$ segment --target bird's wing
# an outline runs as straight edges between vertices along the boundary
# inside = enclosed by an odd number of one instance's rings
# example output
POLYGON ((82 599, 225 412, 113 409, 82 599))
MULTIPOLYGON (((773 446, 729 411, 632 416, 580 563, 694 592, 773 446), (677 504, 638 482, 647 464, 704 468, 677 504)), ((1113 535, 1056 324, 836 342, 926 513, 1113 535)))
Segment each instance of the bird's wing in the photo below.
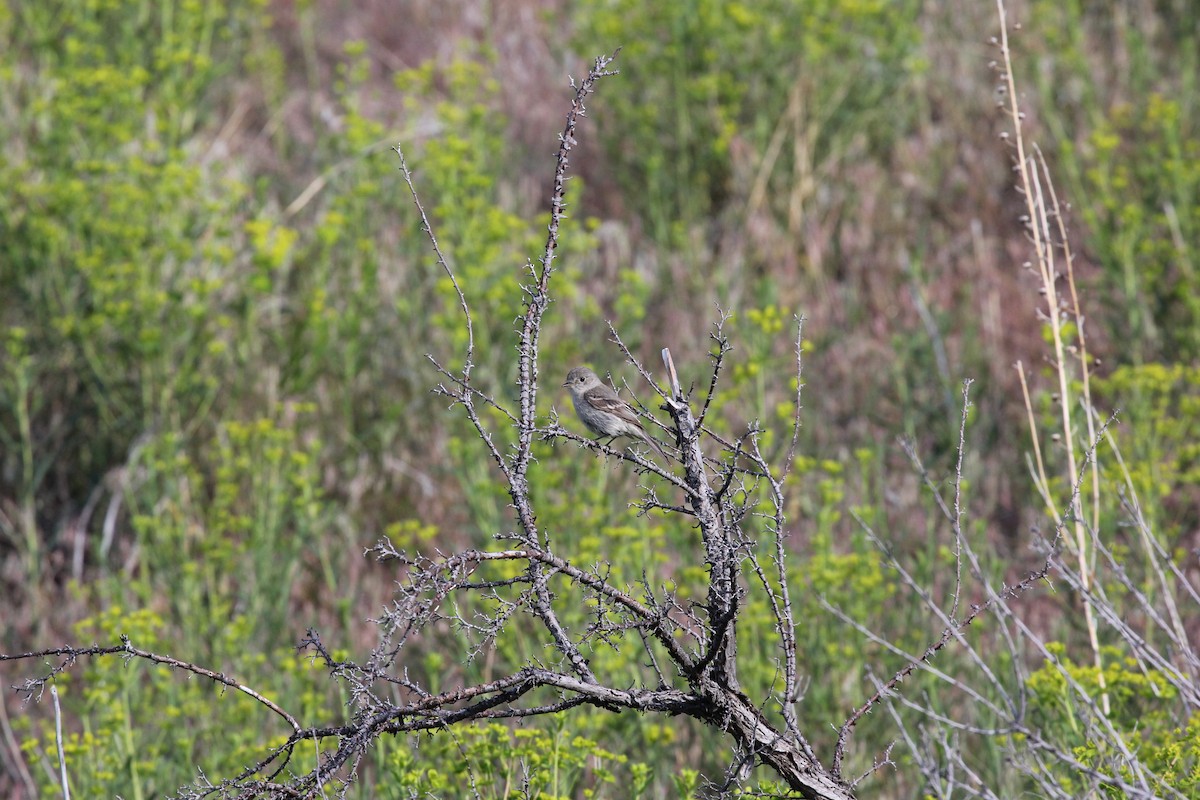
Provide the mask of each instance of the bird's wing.
POLYGON ((612 414, 631 424, 641 427, 641 424, 636 414, 630 405, 618 397, 601 395, 597 392, 590 392, 585 395, 586 401, 595 409, 612 414))

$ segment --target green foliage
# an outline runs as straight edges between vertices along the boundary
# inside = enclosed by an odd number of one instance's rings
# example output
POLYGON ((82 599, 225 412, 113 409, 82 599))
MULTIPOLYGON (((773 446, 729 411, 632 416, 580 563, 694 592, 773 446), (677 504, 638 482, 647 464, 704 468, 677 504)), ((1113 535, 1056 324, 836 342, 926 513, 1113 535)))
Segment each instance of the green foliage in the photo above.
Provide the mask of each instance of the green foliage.
MULTIPOLYGON (((292 642, 301 631, 285 626, 295 583, 306 568, 304 554, 312 551, 324 556, 323 565, 332 571, 334 561, 329 542, 321 539, 333 517, 317 481, 315 445, 301 445, 295 428, 262 418, 251 423, 227 422, 217 427, 216 438, 191 457, 176 437, 166 436, 147 444, 137 464, 145 470, 145 480, 130 497, 131 524, 147 560, 133 585, 148 603, 163 585, 171 585, 170 599, 179 619, 188 619, 198 632, 224 625, 235 602, 250 618, 262 621, 255 634, 269 646, 292 642)), ((308 415, 298 408, 295 424, 303 424, 308 415)))
POLYGON ((1034 2, 1032 24, 1046 40, 1046 52, 1034 76, 1059 155, 1055 162, 1066 175, 1066 192, 1086 232, 1089 252, 1102 269, 1103 280, 1095 302, 1107 305, 1103 323, 1110 335, 1123 343, 1119 357, 1127 363, 1194 361, 1200 350, 1200 287, 1197 283, 1196 244, 1200 237, 1200 108, 1194 101, 1200 56, 1194 15, 1179 15, 1179 8, 1168 3, 1156 4, 1156 14, 1109 17, 1107 4, 1034 2), (1115 63, 1122 63, 1118 76, 1109 73, 1115 63))
MULTIPOLYGON (((1129 467, 1133 487, 1141 498, 1162 500, 1180 491, 1189 491, 1200 485, 1200 367, 1177 364, 1150 363, 1138 366, 1120 366, 1107 377, 1094 380, 1093 391, 1105 406, 1119 409, 1120 424, 1116 430, 1117 442, 1129 467)), ((1148 502, 1144 510, 1151 527, 1157 530, 1162 522, 1168 526, 1163 534, 1173 534, 1180 519, 1159 519, 1159 514, 1170 510, 1158 502, 1148 502)), ((1105 462, 1114 479, 1121 478, 1115 471, 1116 465, 1105 462)))
MULTIPOLYGON (((1117 730, 1125 746, 1162 786, 1168 786, 1190 798, 1200 797, 1200 714, 1180 719, 1176 690, 1158 671, 1146 669, 1134 659, 1112 649, 1105 651, 1103 688, 1100 683, 1098 669, 1072 662, 1061 643, 1049 646, 1052 658, 1030 676, 1026 684, 1030 694, 1030 719, 1050 739, 1085 766, 1111 776, 1137 782, 1125 756, 1110 743, 1087 734, 1095 728, 1088 721, 1102 694, 1107 693, 1112 709, 1107 722, 1117 730)), ((1056 781, 1067 792, 1083 793, 1092 782, 1069 764, 1047 761, 1051 769, 1057 768, 1056 781)), ((1109 786, 1104 790, 1107 797, 1120 798, 1126 795, 1109 786)))
MULTIPOLYGON (((248 696, 162 665, 112 657, 89 660, 78 673, 56 679, 68 719, 82 721, 82 729, 67 732, 63 743, 71 791, 80 796, 145 798, 166 795, 195 780, 197 767, 209 774, 235 774, 261 755, 262 747, 281 744, 291 729, 248 696)), ((321 669, 289 647, 265 648, 256 640, 254 619, 238 614, 226 617, 224 625, 209 628, 203 652, 184 645, 159 614, 145 609, 129 613, 115 606, 77 624, 75 634, 80 642, 115 643, 125 634, 136 647, 221 668, 271 699, 283 699, 297 713, 316 714, 326 707, 328 683, 321 669)), ((50 767, 32 771, 46 797, 58 792, 56 743, 53 720, 45 720, 23 740, 22 750, 31 761, 50 767)))
MULTIPOLYGON (((269 695, 277 690, 314 716, 330 702, 331 687, 291 650, 304 625, 294 619, 298 584, 333 589, 342 552, 318 473, 324 443, 306 433, 315 406, 279 398, 281 350, 288 344, 285 306, 302 234, 268 212, 248 212, 251 190, 207 152, 211 112, 221 103, 222 77, 252 49, 247 27, 259 23, 262 3, 55 3, 6 5, 15 16, 0 23, 0 97, 14 110, 0 125, 9 156, 0 166, 6 190, 0 200, 0 323, 6 354, 0 367, 0 434, 5 462, 0 488, 22 501, 21 527, 23 552, 34 607, 57 516, 79 512, 63 501, 111 492, 112 533, 92 518, 87 555, 97 573, 77 591, 77 602, 109 611, 79 625, 78 638, 109 644, 127 632, 137 644, 235 673, 269 695), (21 469, 8 471, 10 453, 21 469)), ((75 678, 83 690, 64 694, 72 787, 83 796, 154 796, 193 780, 196 766, 232 775, 262 746, 262 708, 242 694, 224 695, 211 684, 117 659, 92 661, 75 678)), ((39 761, 53 752, 53 732, 42 728, 25 741, 39 761)), ((65 626, 57 613, 42 620, 65 626)))
POLYGON ((1111 312, 1126 337, 1132 336, 1141 347, 1132 354, 1135 359, 1195 360, 1200 354, 1200 289, 1195 248, 1200 232, 1200 118, 1189 119, 1181 103, 1152 92, 1134 104, 1116 106, 1090 136, 1081 155, 1084 165, 1081 209, 1107 280, 1113 288, 1111 312))
POLYGON ((414 737, 381 744, 383 768, 375 790, 380 797, 401 798, 428 793, 437 796, 450 796, 469 786, 485 800, 505 800, 516 796, 553 800, 561 798, 644 798, 651 770, 648 764, 631 762, 627 756, 610 752, 585 736, 574 734, 561 720, 544 730, 478 723, 423 737, 414 737))
POLYGON ((898 95, 906 71, 912 68, 920 33, 916 23, 917 3, 853 0, 747 3, 734 0, 690 0, 681 3, 649 4, 630 0, 584 3, 575 11, 576 42, 589 50, 622 47, 621 102, 596 102, 613 168, 636 212, 658 242, 678 246, 686 241, 692 227, 746 201, 752 181, 776 136, 787 132, 787 145, 778 163, 764 163, 772 185, 785 198, 791 195, 791 182, 846 146, 847 139, 864 135, 874 147, 896 135, 895 120, 904 116, 898 95), (806 151, 809 161, 793 163, 790 153, 806 151))
POLYGON ((24 382, 5 393, 0 428, 28 465, 17 492, 33 496, 48 482, 82 493, 126 454, 140 432, 156 425, 176 430, 202 425, 217 399, 223 377, 236 362, 228 345, 235 330, 229 278, 216 264, 231 258, 240 235, 232 221, 247 190, 196 159, 188 147, 196 126, 195 107, 205 102, 222 70, 222 57, 239 46, 243 25, 254 9, 209 2, 146 4, 135 14, 126 3, 18 3, 0 59, 3 96, 20 112, 0 122, 0 138, 21 143, 0 166, 0 263, 1 325, 30 358, 20 362, 24 382), (14 433, 7 410, 22 408, 14 433), (35 72, 17 68, 26 59, 34 59, 35 72), (51 424, 54 417, 73 421, 71 426, 51 424))

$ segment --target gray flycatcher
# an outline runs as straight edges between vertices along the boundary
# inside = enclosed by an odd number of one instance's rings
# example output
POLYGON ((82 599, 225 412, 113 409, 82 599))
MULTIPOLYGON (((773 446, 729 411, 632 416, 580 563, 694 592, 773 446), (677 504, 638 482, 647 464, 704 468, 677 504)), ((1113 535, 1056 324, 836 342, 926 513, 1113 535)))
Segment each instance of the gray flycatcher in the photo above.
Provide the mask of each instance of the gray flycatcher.
POLYGON ((666 454, 659 445, 645 430, 632 407, 622 399, 591 370, 586 367, 577 367, 569 371, 564 386, 569 390, 578 417, 591 432, 599 437, 611 439, 622 436, 639 439, 652 447, 666 460, 666 454))

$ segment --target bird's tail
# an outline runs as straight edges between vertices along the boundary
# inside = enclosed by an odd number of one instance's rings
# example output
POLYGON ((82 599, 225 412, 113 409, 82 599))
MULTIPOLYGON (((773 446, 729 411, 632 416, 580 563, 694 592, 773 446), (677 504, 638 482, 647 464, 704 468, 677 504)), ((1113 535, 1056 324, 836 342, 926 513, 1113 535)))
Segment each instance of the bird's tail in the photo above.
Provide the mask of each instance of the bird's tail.
POLYGON ((647 432, 643 431, 643 440, 648 444, 662 457, 665 462, 669 463, 670 459, 664 450, 656 440, 647 432))

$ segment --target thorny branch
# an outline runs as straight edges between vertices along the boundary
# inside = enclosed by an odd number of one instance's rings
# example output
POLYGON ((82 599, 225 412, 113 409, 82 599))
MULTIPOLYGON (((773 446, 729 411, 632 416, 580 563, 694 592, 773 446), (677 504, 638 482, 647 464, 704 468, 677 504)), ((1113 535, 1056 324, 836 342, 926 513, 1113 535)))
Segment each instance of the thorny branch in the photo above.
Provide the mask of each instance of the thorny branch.
MULTIPOLYGON (((355 769, 368 743, 380 734, 439 729, 469 719, 509 719, 562 712, 580 705, 686 715, 728 732, 739 756, 729 774, 740 780, 757 762, 766 764, 806 798, 849 798, 844 782, 821 767, 800 733, 794 711, 799 684, 790 596, 771 584, 787 582, 783 564, 785 528, 782 478, 771 478, 771 466, 758 450, 754 425, 732 445, 708 432, 694 412, 667 351, 663 351, 670 379, 668 387, 659 387, 610 326, 613 340, 662 400, 671 424, 655 423, 675 438, 682 474, 637 453, 577 436, 556 423, 538 424, 539 346, 542 322, 550 302, 567 170, 585 100, 612 61, 602 57, 579 85, 559 145, 546 246, 537 264, 528 263, 524 313, 518 325, 516 411, 505 408, 470 383, 474 339, 469 337, 463 368, 455 373, 433 360, 445 381, 437 389, 464 410, 506 482, 517 527, 495 538, 512 543, 496 550, 476 549, 430 557, 407 555, 383 541, 371 552, 405 570, 394 601, 379 619, 380 641, 365 664, 336 661, 314 633, 305 644, 349 689, 358 713, 348 725, 311 729, 293 739, 336 737, 338 749, 325 755, 317 771, 293 779, 289 786, 303 794, 338 770, 355 769), (664 509, 690 517, 699 529, 710 581, 704 604, 684 605, 669 591, 616 585, 604 564, 584 570, 552 550, 548 533, 539 527, 528 480, 534 440, 572 444, 631 467, 681 493, 681 503, 664 503, 650 486, 641 507, 664 509), (770 529, 776 540, 774 581, 763 582, 777 617, 786 682, 781 697, 753 702, 740 691, 736 671, 736 623, 746 589, 738 581, 745 565, 758 561, 742 527, 752 518, 731 489, 735 482, 746 493, 765 478, 776 495, 770 529), (436 624, 448 624, 476 643, 466 657, 477 657, 521 613, 537 618, 562 669, 529 662, 512 675, 481 685, 435 695, 417 684, 402 667, 405 648, 436 624), (584 653, 597 646, 615 646, 617 635, 636 630, 651 668, 644 686, 608 686, 592 669, 584 653), (478 411, 480 404, 498 409, 517 435, 511 452, 503 452, 478 411), (593 600, 594 612, 582 630, 571 630, 558 613, 580 591, 593 600), (500 578, 482 572, 497 561, 526 565, 519 575, 500 578), (763 709, 783 708, 784 725, 778 726, 763 709), (716 441, 719 457, 704 451, 706 441, 716 441), (459 604, 469 594, 476 603, 459 604)), ((452 278, 469 329, 471 312, 450 264, 442 257, 422 212, 422 221, 443 270, 452 278)), ((706 414, 716 399, 720 360, 730 347, 718 325, 718 364, 703 407, 706 414)), ((402 162, 405 179, 421 209, 411 176, 402 162)))
MULTIPOLYGON (((776 582, 784 581, 782 478, 770 478, 771 467, 758 451, 756 426, 731 444, 709 432, 695 415, 668 353, 663 352, 671 379, 667 388, 659 387, 610 325, 613 340, 663 401, 672 421, 668 426, 646 415, 676 440, 682 474, 637 453, 577 436, 556 423, 538 425, 539 347, 542 321, 549 306, 569 156, 576 143, 576 127, 597 80, 609 74, 610 58, 601 58, 580 82, 559 145, 546 246, 537 264, 528 264, 517 351, 518 401, 514 412, 470 384, 474 340, 469 335, 463 368, 455 373, 433 360, 445 381, 437 390, 463 409, 506 481, 517 528, 495 538, 513 543, 499 550, 476 549, 433 557, 409 556, 383 541, 372 550, 377 557, 400 565, 407 573, 392 604, 379 619, 380 642, 364 665, 335 661, 314 633, 306 643, 332 673, 347 683, 358 712, 351 725, 307 731, 308 736, 339 738, 337 750, 323 758, 321 774, 356 765, 368 741, 381 734, 444 727, 468 719, 512 718, 559 713, 578 705, 684 714, 730 733, 740 760, 731 773, 742 777, 754 763, 765 763, 805 797, 849 798, 844 782, 822 769, 800 733, 794 714, 798 681, 790 597, 764 582, 779 621, 786 685, 781 698, 755 704, 739 690, 736 669, 736 622, 745 589, 738 582, 744 564, 758 562, 742 528, 748 512, 731 497, 735 480, 745 492, 766 477, 775 491, 776 582), (534 440, 566 442, 632 467, 681 493, 682 503, 663 502, 650 486, 641 508, 659 508, 690 517, 699 528, 710 580, 705 604, 689 608, 668 592, 617 586, 603 565, 584 570, 552 551, 547 533, 539 527, 530 493, 529 474, 534 440), (432 694, 413 682, 401 665, 405 647, 437 623, 450 624, 476 643, 467 658, 478 656, 519 613, 538 618, 563 669, 531 663, 504 679, 443 694, 432 694), (636 630, 652 668, 645 687, 618 688, 602 683, 583 654, 590 648, 614 645, 617 634, 636 630), (561 621, 555 601, 574 587, 595 600, 593 616, 582 631, 573 631, 561 621), (498 410, 516 432, 515 447, 505 454, 478 411, 480 403, 498 410), (501 579, 475 573, 496 562, 525 563, 522 574, 501 579), (464 612, 458 598, 472 595, 492 610, 464 612), (784 727, 774 725, 761 707, 784 707, 784 727), (704 453, 702 438, 717 442, 720 457, 704 453)), ((470 331, 470 308, 449 264, 441 255, 422 211, 422 221, 443 270, 452 278, 470 331)), ((702 414, 708 412, 716 397, 721 359, 730 347, 719 326, 717 362, 702 414)), ((291 787, 316 786, 312 772, 291 787)), ((402 163, 405 179, 421 209, 410 173, 402 163)))
POLYGON ((68 648, 7 658, 64 657, 65 661, 26 688, 35 692, 82 656, 125 655, 197 674, 247 694, 289 723, 290 737, 240 773, 213 784, 203 775, 184 797, 310 797, 323 794, 326 786, 351 784, 379 736, 445 730, 462 722, 556 715, 581 706, 687 716, 728 734, 736 757, 724 775, 726 788, 744 780, 756 765, 765 765, 802 797, 845 800, 853 795, 839 773, 822 767, 801 731, 795 708, 801 693, 794 616, 785 563, 788 526, 784 482, 794 456, 799 427, 800 331, 798 319, 796 416, 783 464, 773 464, 760 450, 757 422, 728 440, 703 423, 716 406, 722 365, 730 346, 721 319, 714 332, 713 374, 698 415, 668 350, 662 352, 668 380, 660 386, 610 326, 611 337, 659 398, 671 421, 665 424, 642 412, 675 440, 675 464, 661 464, 630 451, 580 437, 538 414, 540 337, 551 294, 569 164, 587 99, 613 62, 602 56, 578 84, 559 141, 545 248, 536 263, 527 263, 523 314, 518 323, 516 409, 510 408, 472 383, 476 343, 470 305, 452 264, 441 251, 401 148, 396 148, 401 171, 439 266, 454 287, 468 336, 461 366, 454 370, 430 355, 442 381, 435 390, 464 412, 506 485, 513 512, 514 529, 495 533, 500 546, 429 555, 405 553, 382 541, 369 552, 399 571, 395 597, 376 619, 378 642, 364 661, 337 658, 314 630, 299 646, 346 688, 352 715, 342 723, 306 725, 265 696, 220 673, 134 648, 126 639, 117 647, 68 648), (605 563, 584 569, 552 550, 549 533, 539 526, 529 479, 535 441, 576 446, 647 476, 645 499, 633 505, 679 513, 698 529, 708 583, 703 602, 685 603, 669 588, 618 584, 605 563), (405 662, 411 646, 439 630, 454 629, 468 642, 467 660, 487 655, 502 632, 522 618, 537 620, 548 664, 532 657, 509 674, 480 683, 435 692, 410 674, 405 662), (738 619, 751 590, 763 592, 774 616, 782 687, 752 700, 741 690, 736 669, 738 619), (631 686, 623 673, 619 684, 596 674, 586 654, 632 641, 641 645, 646 674, 631 686), (759 561, 755 530, 772 537, 769 568, 759 561), (772 512, 762 515, 748 498, 763 490, 772 512), (651 482, 678 495, 678 501, 661 500, 651 482), (496 418, 515 435, 489 427, 496 418), (590 607, 583 619, 565 609, 590 607), (520 565, 518 571, 495 569, 498 564, 520 565), (754 586, 744 584, 742 575, 757 575, 754 586))
POLYGON ((77 660, 84 657, 115 655, 140 659, 199 675, 245 694, 264 706, 286 721, 293 731, 298 733, 302 728, 294 718, 275 703, 255 690, 228 676, 188 662, 135 647, 127 636, 122 635, 118 646, 106 647, 95 645, 88 647, 63 647, 10 655, 0 654, 0 662, 60 657, 64 660, 41 677, 27 680, 17 690, 28 699, 36 699, 55 678, 74 665, 77 660))

